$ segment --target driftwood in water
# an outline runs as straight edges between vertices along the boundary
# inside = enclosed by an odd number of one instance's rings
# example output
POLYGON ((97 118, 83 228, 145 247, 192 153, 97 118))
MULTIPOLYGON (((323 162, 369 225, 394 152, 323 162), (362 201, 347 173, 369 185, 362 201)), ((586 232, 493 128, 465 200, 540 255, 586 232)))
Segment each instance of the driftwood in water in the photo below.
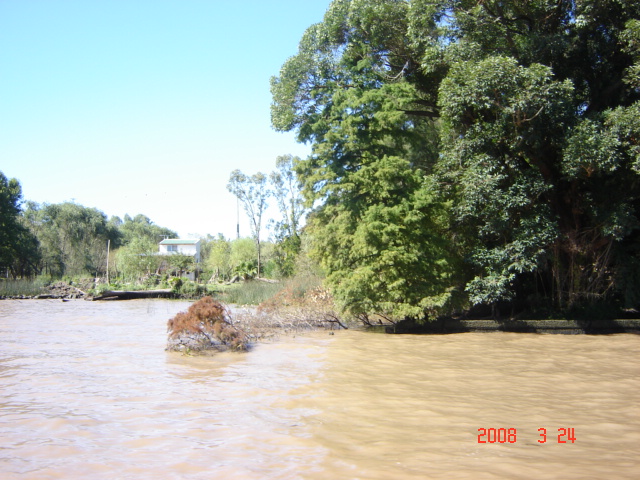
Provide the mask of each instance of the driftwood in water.
POLYGON ((265 278, 259 277, 257 277, 252 280, 258 281, 262 281, 260 282, 275 284, 280 283, 278 280, 265 278))
POLYGON ((125 291, 106 291, 99 295, 92 298, 92 300, 127 300, 132 299, 155 298, 163 298, 172 297, 176 294, 170 289, 159 289, 157 290, 125 291))
POLYGON ((179 313, 168 321, 167 325, 169 334, 167 350, 190 353, 207 354, 211 352, 223 351, 229 349, 239 351, 246 351, 249 347, 249 337, 241 330, 234 326, 231 322, 229 311, 221 304, 210 297, 206 296, 191 305, 187 311, 179 313))

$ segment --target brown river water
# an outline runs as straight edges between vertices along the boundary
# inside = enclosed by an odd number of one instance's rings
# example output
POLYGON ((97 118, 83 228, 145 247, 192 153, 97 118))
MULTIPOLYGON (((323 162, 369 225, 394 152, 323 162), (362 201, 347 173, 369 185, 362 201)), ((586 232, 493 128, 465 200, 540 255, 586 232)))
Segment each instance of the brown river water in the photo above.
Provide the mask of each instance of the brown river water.
POLYGON ((194 357, 165 352, 166 320, 189 305, 185 302, 158 300, 104 302, 0 301, 0 479, 598 479, 640 479, 640 335, 624 334, 607 336, 470 333, 448 335, 394 336, 358 331, 316 332, 259 345, 247 353, 226 353, 211 357, 194 357))

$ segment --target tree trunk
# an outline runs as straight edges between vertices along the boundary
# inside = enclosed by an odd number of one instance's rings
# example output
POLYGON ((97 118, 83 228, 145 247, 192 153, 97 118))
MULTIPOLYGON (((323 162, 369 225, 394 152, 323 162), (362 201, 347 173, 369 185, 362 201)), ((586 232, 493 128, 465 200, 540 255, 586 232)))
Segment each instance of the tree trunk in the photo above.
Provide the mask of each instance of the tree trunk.
POLYGON ((260 278, 261 274, 261 245, 259 237, 258 237, 256 241, 257 245, 257 278, 260 278))
POLYGON ((174 292, 170 289, 160 289, 158 290, 134 291, 106 291, 99 295, 90 299, 93 300, 105 300, 110 299, 125 300, 132 299, 153 298, 170 297, 174 295, 174 292))

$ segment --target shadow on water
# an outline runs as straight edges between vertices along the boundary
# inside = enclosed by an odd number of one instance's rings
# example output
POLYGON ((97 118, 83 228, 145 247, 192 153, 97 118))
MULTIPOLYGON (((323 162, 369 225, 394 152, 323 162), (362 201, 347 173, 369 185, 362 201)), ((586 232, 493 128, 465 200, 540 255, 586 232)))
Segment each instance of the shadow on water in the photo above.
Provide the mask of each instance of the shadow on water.
POLYGON ((535 320, 489 319, 479 319, 475 320, 451 318, 442 318, 423 323, 418 323, 412 320, 405 320, 390 326, 380 326, 370 327, 372 331, 396 334, 449 334, 471 332, 492 332, 535 333, 580 334, 599 335, 603 334, 640 333, 640 319, 577 319, 567 320, 563 319, 535 320))

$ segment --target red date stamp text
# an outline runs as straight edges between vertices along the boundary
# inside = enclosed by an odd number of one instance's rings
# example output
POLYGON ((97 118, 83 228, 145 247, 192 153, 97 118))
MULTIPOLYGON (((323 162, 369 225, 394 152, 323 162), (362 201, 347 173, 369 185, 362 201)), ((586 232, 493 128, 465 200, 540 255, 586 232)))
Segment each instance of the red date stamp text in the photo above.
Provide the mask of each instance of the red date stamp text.
MULTIPOLYGON (((477 443, 516 443, 518 438, 518 433, 516 428, 478 428, 477 443)), ((557 437, 557 443, 575 443, 576 439, 575 432, 575 428, 558 428, 556 433, 548 433, 547 428, 538 428, 538 437, 537 442, 543 444, 549 441, 553 442, 557 437)))

